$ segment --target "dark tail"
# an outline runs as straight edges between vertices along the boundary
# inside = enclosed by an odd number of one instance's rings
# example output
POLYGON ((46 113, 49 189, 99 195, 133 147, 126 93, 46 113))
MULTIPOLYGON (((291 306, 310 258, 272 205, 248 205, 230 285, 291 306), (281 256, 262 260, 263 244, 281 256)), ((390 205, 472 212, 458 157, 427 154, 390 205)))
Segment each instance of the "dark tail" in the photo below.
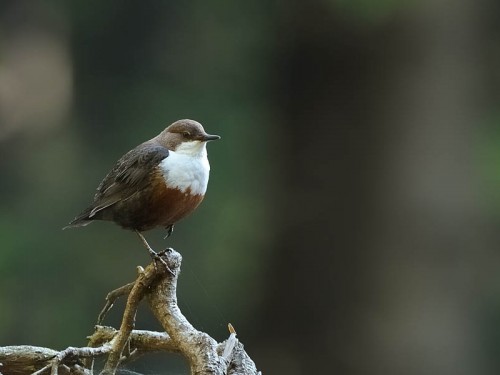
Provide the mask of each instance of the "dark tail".
POLYGON ((90 214, 93 208, 89 207, 84 211, 72 220, 68 225, 62 228, 64 230, 70 228, 80 227, 85 226, 89 224, 96 219, 97 219, 95 216, 91 218, 89 218, 89 214, 90 214))

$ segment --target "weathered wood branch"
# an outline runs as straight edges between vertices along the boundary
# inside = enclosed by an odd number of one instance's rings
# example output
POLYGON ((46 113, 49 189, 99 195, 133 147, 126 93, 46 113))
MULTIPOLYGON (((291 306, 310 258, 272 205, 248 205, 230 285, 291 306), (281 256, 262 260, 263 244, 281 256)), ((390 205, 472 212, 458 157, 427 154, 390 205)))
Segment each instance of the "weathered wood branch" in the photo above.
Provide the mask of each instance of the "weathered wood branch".
POLYGON ((106 304, 98 318, 99 325, 118 297, 127 296, 127 301, 120 329, 97 325, 94 332, 89 338, 88 346, 81 348, 70 347, 62 351, 30 346, 16 346, 0 347, 0 375, 51 374, 51 375, 68 374, 89 375, 93 373, 93 359, 99 356, 108 356, 101 375, 113 375, 121 364, 133 360, 142 355, 157 351, 180 353, 189 361, 192 374, 201 375, 258 375, 254 362, 253 362, 237 339, 234 331, 231 326, 229 340, 218 343, 206 333, 196 330, 182 314, 177 304, 176 290, 182 257, 178 252, 169 249, 162 254, 162 261, 151 264, 145 269, 138 267, 138 276, 135 281, 109 293, 106 298, 106 304), (136 313, 139 304, 145 297, 150 308, 166 332, 158 332, 134 330, 136 313))
POLYGON ((52 359, 56 356, 58 352, 54 350, 46 348, 26 345, 20 345, 18 346, 12 346, 0 347, 0 373, 5 374, 20 375, 33 373, 42 367, 43 367, 52 359))
MULTIPOLYGON (((216 352, 217 342, 208 335, 195 329, 184 316, 179 309, 177 302, 176 290, 178 275, 176 271, 175 276, 162 278, 152 285, 151 289, 147 296, 151 310, 162 326, 179 348, 181 352, 188 360, 190 364, 192 374, 225 374, 227 371, 227 365, 222 357, 216 352)), ((176 252, 169 252, 169 258, 174 262, 170 268, 174 270, 179 269, 182 259, 181 255, 176 252)))

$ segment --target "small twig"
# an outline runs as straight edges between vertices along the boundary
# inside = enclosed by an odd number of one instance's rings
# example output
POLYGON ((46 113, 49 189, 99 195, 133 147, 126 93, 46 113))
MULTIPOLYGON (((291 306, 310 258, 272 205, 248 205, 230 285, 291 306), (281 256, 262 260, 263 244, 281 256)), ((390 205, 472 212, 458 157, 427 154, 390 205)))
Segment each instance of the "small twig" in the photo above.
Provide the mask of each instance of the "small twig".
MULTIPOLYGON (((60 366, 67 366, 67 371, 76 370, 74 366, 77 366, 80 359, 92 357, 93 358, 106 354, 111 350, 113 339, 110 342, 106 343, 99 347, 94 348, 84 347, 79 348, 73 347, 69 347, 59 352, 50 360, 48 364, 35 372, 31 375, 39 375, 51 368, 51 375, 57 375, 60 366)), ((87 373, 84 368, 80 368, 75 372, 82 373, 87 373)))
POLYGON ((41 374, 45 371, 52 367, 52 364, 49 364, 47 365, 35 372, 30 375, 37 375, 41 374))
POLYGON ((228 363, 229 365, 230 361, 229 357, 230 357, 237 342, 236 336, 236 332, 233 327, 231 323, 228 323, 228 329, 230 333, 230 336, 226 342, 226 345, 223 352, 222 356, 228 363))
POLYGON ((59 363, 55 361, 52 363, 51 370, 51 375, 58 375, 58 368, 60 364, 61 363, 59 363))
POLYGON ((136 282, 132 282, 127 284, 108 293, 106 297, 106 303, 101 311, 98 316, 97 325, 101 325, 106 315, 113 306, 115 302, 118 298, 129 294, 133 287, 136 282))

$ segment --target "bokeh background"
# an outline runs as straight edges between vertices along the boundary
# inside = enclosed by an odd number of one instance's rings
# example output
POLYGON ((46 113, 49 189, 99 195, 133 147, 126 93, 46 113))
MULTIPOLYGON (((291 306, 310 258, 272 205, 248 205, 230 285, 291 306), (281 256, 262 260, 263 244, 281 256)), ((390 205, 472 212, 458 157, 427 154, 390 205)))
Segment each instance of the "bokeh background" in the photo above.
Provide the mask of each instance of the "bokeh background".
MULTIPOLYGON (((160 132, 166 125, 180 118, 195 118, 224 139, 208 145, 212 171, 207 197, 196 213, 177 225, 173 236, 165 242, 161 229, 146 234, 155 249, 173 246, 185 256, 178 294, 181 308, 194 325, 221 341, 227 337, 227 321, 234 325, 247 350, 264 374, 498 374, 500 370, 500 193, 500 3, 493 0, 369 1, 365 0, 215 1, 0 1, 0 345, 29 344, 60 348, 85 344, 107 292, 134 279, 136 265, 147 265, 148 257, 135 235, 109 223, 95 223, 83 229, 61 231, 62 227, 90 202, 97 184, 123 153, 160 132)), ((187 367, 179 357, 150 356, 130 368, 148 374, 186 373, 187 367)), ((160 329, 145 308, 139 314, 137 328, 160 329)), ((123 303, 117 304, 105 323, 118 326, 123 303)))

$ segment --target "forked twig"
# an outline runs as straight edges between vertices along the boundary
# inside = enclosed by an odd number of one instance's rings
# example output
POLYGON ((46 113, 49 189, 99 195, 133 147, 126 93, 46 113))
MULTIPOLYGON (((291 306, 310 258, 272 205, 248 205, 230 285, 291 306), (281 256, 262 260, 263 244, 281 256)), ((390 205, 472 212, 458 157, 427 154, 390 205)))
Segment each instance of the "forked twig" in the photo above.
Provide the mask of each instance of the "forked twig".
POLYGON ((129 294, 133 287, 136 282, 132 282, 127 284, 108 293, 106 297, 106 303, 101 311, 98 316, 97 325, 101 325, 106 315, 113 306, 115 302, 118 298, 129 294))
MULTIPOLYGON (((128 342, 131 333, 135 325, 135 318, 138 306, 147 293, 152 284, 161 276, 165 278, 172 277, 170 273, 168 274, 156 267, 154 263, 149 265, 146 269, 139 268, 139 275, 137 279, 134 283, 129 293, 122 321, 120 328, 115 337, 115 341, 111 349, 110 353, 103 369, 100 375, 109 375, 114 374, 122 359, 122 353, 128 342)), ((167 270, 172 272, 167 264, 167 270)))
POLYGON ((50 369, 51 375, 58 375, 59 367, 64 366, 68 367, 66 372, 70 371, 75 372, 86 373, 91 374, 88 370, 79 366, 80 360, 84 358, 94 358, 108 353, 111 349, 114 339, 96 348, 84 347, 79 348, 75 347, 69 347, 59 352, 53 357, 48 364, 32 374, 33 375, 39 375, 50 369), (78 369, 74 367, 78 365, 78 369))

